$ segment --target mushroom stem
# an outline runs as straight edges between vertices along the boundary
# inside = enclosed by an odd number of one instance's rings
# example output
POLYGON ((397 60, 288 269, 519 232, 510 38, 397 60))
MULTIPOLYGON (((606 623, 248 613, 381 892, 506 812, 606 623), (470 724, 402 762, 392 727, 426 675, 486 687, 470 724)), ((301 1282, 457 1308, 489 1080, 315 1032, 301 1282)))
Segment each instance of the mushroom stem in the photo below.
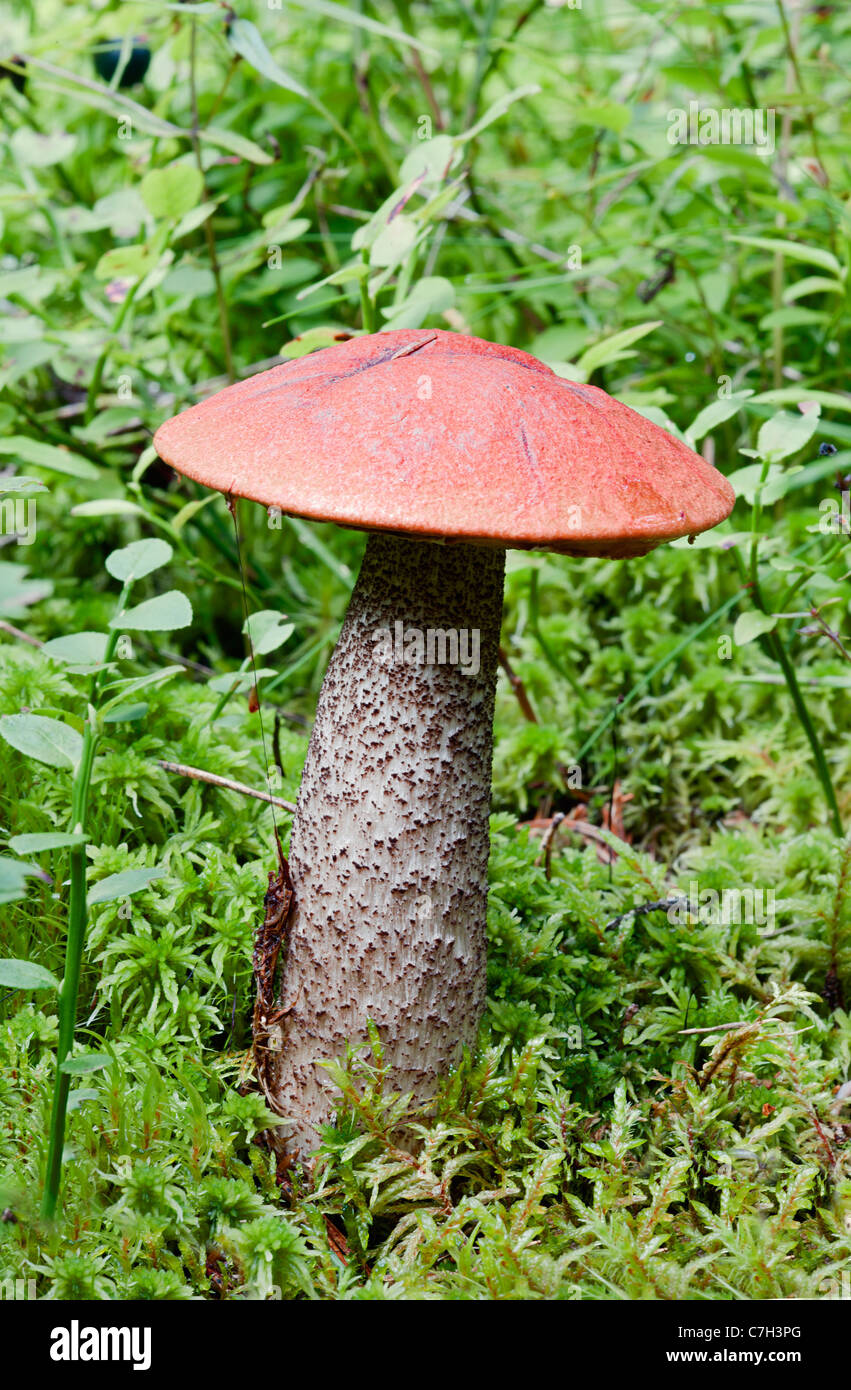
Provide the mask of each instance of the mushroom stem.
POLYGON ((274 1063, 267 1068, 277 1109, 289 1120, 280 1133, 289 1153, 304 1156, 318 1145, 317 1128, 334 1116, 335 1090, 320 1062, 345 1054, 347 1044, 364 1043, 370 1019, 381 1035, 390 1086, 425 1102, 433 1095, 438 1081, 475 1040, 486 991, 486 918, 493 719, 505 561, 504 550, 462 543, 444 544, 377 533, 370 536, 359 578, 320 695, 293 824, 289 860, 295 894, 276 1023, 268 1039, 274 1063))

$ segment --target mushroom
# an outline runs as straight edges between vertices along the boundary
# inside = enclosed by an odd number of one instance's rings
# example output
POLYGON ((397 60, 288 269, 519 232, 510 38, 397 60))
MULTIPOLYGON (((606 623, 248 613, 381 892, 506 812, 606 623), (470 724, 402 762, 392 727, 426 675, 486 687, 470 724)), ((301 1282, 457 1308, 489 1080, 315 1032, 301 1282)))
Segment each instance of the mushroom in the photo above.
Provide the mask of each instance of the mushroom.
POLYGON ((291 1155, 308 1156, 335 1110, 327 1073, 319 1064, 364 1041, 369 1019, 379 1028, 391 1085, 426 1104, 443 1076, 474 1043, 485 1003, 487 877, 493 716, 507 546, 582 556, 639 556, 665 541, 711 528, 731 513, 735 494, 724 477, 683 443, 594 386, 570 382, 525 352, 447 331, 401 330, 352 338, 230 386, 165 423, 154 437, 158 452, 174 469, 208 486, 296 515, 369 531, 362 568, 321 690, 292 827, 289 862, 295 896, 274 1027, 270 1094, 285 1122, 280 1136, 291 1155))

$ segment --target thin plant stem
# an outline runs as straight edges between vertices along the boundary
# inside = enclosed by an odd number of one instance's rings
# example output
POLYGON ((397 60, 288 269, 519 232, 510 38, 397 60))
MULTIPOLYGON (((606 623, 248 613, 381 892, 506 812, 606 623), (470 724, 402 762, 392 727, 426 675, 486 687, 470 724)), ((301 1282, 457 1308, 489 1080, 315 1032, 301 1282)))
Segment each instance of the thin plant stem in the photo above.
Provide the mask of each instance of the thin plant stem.
POLYGON ((476 66, 464 119, 465 127, 470 128, 475 122, 482 88, 495 60, 489 60, 489 52, 493 28, 499 11, 499 0, 489 0, 487 12, 481 29, 476 61, 476 66))
MULTIPOLYGON (((788 688, 800 723, 810 746, 827 805, 833 829, 838 836, 844 833, 837 799, 825 753, 811 718, 792 663, 785 645, 775 629, 760 638, 763 648, 779 665, 788 688)), ((747 587, 757 608, 767 615, 772 615, 762 594, 758 571, 758 553, 759 537, 756 530, 761 513, 758 488, 752 512, 752 533, 747 587)), ((783 611, 795 585, 784 595, 784 602, 778 611, 783 611)), ((761 484, 766 480, 768 466, 767 462, 762 469, 761 484)), ((793 554, 796 555, 810 548, 811 543, 807 543, 793 554)), ((740 563, 740 571, 744 578, 744 566, 740 563)))
MULTIPOLYGON (((60 1194, 68 1099, 71 1078, 63 1067, 73 1047, 77 1004, 87 923, 86 880, 86 847, 85 843, 71 847, 70 855, 70 886, 68 925, 63 982, 59 999, 59 1022, 54 1089, 51 1113, 48 1151, 41 1214, 46 1221, 54 1219, 60 1194)), ((103 670, 92 676, 88 713, 84 727, 80 760, 72 786, 71 827, 74 833, 84 833, 92 770, 99 737, 95 707, 103 670)), ((104 670, 113 659, 120 632, 114 628, 109 635, 104 655, 104 670)), ((117 613, 124 611, 133 581, 122 586, 117 613)))
POLYGON ((538 571, 533 569, 530 576, 529 601, 529 624, 545 658, 552 667, 567 680, 580 700, 585 704, 585 693, 577 678, 570 668, 558 661, 541 632, 539 620, 538 581, 538 571))
MULTIPOLYGON (((212 214, 204 220, 203 228, 215 286, 226 371, 229 382, 233 383, 236 379, 228 314, 212 223, 212 214)), ((191 140, 197 166, 202 180, 204 201, 209 197, 201 150, 199 113, 196 80, 197 23, 193 17, 190 21, 190 56, 189 79, 192 120, 191 140)))
MULTIPOLYGON (((822 744, 811 718, 798 681, 793 664, 785 647, 776 630, 767 634, 767 643, 772 655, 780 667, 787 685, 800 723, 810 745, 819 778, 828 808, 834 833, 838 836, 843 836, 842 820, 829 768, 822 744)), ((750 587, 757 607, 764 613, 770 613, 757 582, 750 587)))
MULTIPOLYGON (((821 783, 834 832, 838 835, 843 835, 842 822, 835 790, 822 744, 811 718, 786 647, 775 629, 764 635, 764 646, 780 667, 788 688, 801 726, 810 745, 819 779, 821 783)), ((762 489, 768 477, 770 466, 770 457, 764 460, 752 507, 749 573, 749 587, 754 603, 762 613, 772 616, 762 594, 759 578, 759 526, 762 510, 762 489)))
MULTIPOLYGON (((55 1216, 60 1190, 68 1099, 71 1077, 63 1068, 73 1045, 79 984, 87 920, 86 895, 86 853, 84 844, 72 848, 70 854, 70 899, 64 975, 59 1001, 59 1025, 53 1098, 50 1123, 49 1145, 41 1212, 43 1219, 50 1220, 55 1216)), ((91 716, 84 727, 82 754, 72 793, 72 823, 75 833, 84 830, 86 805, 96 742, 91 716)))
MULTIPOLYGON (((222 692, 212 713, 209 721, 210 725, 215 724, 227 704, 240 687, 240 680, 235 680, 231 687, 227 690, 222 692)), ((240 677, 247 672, 247 660, 242 663, 238 674, 240 677)))
MULTIPOLYGON (((374 332, 375 322, 375 307, 368 291, 368 278, 365 274, 360 280, 360 293, 363 330, 368 334, 374 332)), ((368 265, 368 254, 363 251, 362 256, 364 263, 368 265)))
POLYGON ((129 288, 115 316, 110 336, 97 361, 88 390, 84 415, 84 424, 89 424, 94 415, 97 407, 97 398, 100 391, 104 371, 112 342, 122 326, 133 301, 135 294, 141 283, 141 278, 129 288))

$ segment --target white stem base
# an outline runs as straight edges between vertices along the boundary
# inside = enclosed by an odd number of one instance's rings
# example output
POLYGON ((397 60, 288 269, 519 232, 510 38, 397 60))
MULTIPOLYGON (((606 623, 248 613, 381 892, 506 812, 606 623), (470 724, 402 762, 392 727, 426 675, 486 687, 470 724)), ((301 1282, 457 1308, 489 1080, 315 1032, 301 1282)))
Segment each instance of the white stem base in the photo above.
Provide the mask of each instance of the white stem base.
POLYGON ((377 534, 371 536, 344 625, 322 687, 293 823, 289 860, 296 895, 279 997, 285 1014, 271 1037, 273 1092, 285 1122, 279 1136, 288 1153, 304 1156, 317 1146, 319 1126, 333 1119, 336 1092, 319 1062, 345 1054, 347 1043, 363 1043, 369 1018, 380 1030, 392 1087, 426 1101, 443 1075, 474 1042, 485 1001, 487 871, 493 711, 502 605, 505 551, 461 544, 447 545, 377 534))

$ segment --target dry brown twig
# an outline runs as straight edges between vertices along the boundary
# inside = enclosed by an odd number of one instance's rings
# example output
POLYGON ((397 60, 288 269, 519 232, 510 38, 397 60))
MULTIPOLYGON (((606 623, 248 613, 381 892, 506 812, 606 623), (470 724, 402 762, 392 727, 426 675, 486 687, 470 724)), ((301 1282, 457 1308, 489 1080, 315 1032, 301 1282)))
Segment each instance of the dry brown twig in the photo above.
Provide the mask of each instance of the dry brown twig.
POLYGON ((33 637, 5 620, 0 620, 0 630, 1 630, 33 647, 39 648, 43 646, 43 642, 39 639, 33 637))
POLYGON ((523 681, 513 668, 503 647, 499 647, 499 661, 508 679, 525 719, 529 722, 538 723, 537 716, 531 704, 523 681))
POLYGON ((190 766, 166 760, 158 760, 158 765, 167 771, 177 775, 204 782, 224 789, 233 791, 273 805, 292 813, 296 809, 295 804, 231 779, 190 766))

